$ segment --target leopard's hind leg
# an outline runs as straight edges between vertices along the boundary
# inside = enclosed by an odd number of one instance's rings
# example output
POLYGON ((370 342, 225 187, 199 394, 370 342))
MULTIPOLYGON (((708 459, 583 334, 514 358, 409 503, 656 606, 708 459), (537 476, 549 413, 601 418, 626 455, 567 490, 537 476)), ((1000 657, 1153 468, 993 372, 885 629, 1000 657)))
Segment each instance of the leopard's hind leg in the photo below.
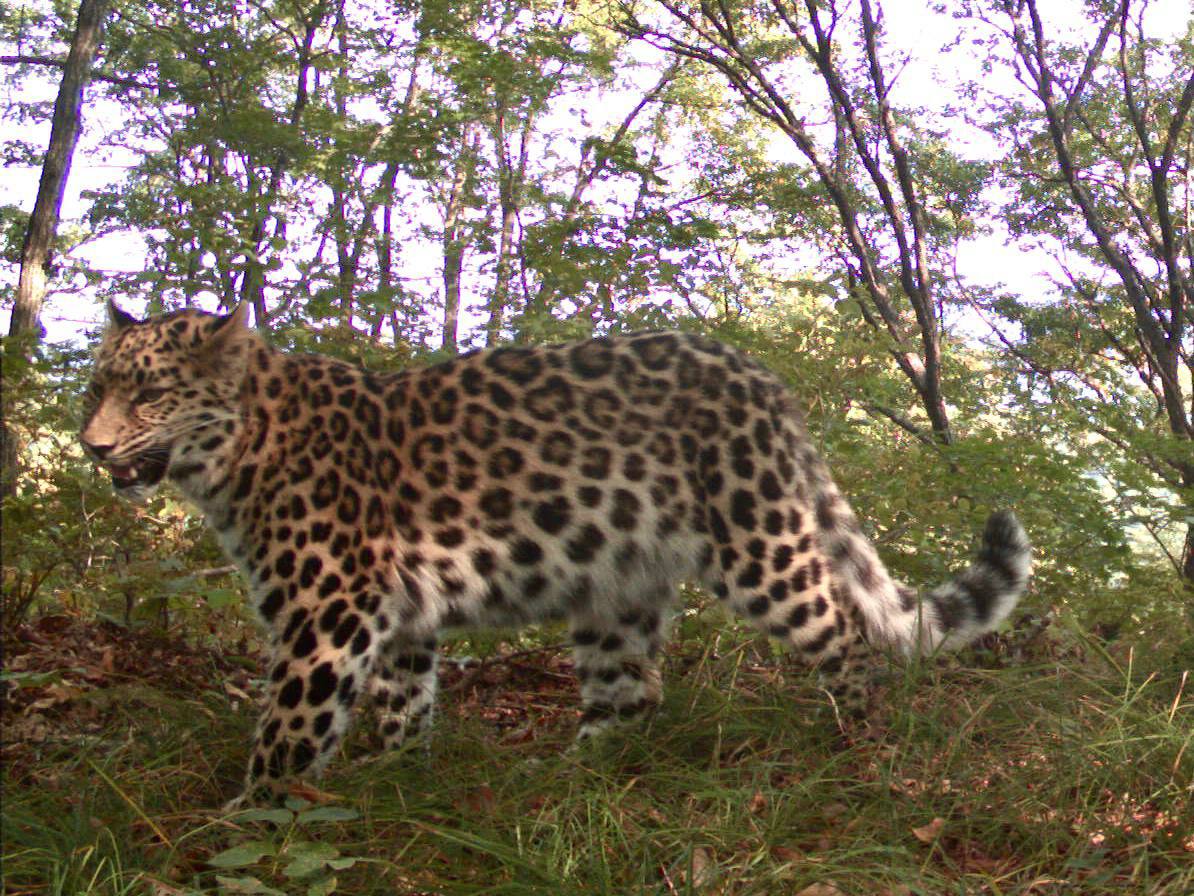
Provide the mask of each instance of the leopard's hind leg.
POLYGON ((834 583, 830 560, 819 550, 815 514, 795 499, 776 490, 763 490, 759 496, 741 489, 726 507, 710 507, 711 531, 717 543, 718 569, 710 574, 715 594, 756 628, 786 644, 801 662, 816 668, 841 720, 863 716, 869 704, 873 653, 864 636, 861 619, 834 583))
POLYGON ((577 740, 587 739, 613 724, 643 716, 658 706, 662 698, 662 685, 658 659, 666 633, 669 614, 670 588, 661 586, 640 603, 602 612, 591 607, 573 614, 570 619, 570 628, 577 674, 582 698, 582 712, 577 740))
POLYGON ((398 748, 407 740, 427 730, 433 718, 437 686, 438 655, 435 637, 415 638, 396 636, 382 648, 369 685, 369 691, 375 705, 384 745, 387 750, 398 748))

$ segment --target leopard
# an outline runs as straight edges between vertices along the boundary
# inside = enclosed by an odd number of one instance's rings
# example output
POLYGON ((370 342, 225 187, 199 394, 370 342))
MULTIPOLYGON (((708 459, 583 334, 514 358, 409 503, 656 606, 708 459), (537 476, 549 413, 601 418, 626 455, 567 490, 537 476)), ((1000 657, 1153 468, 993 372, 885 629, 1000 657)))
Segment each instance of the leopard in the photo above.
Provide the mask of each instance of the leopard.
POLYGON ((250 601, 269 638, 265 693, 243 788, 228 808, 282 796, 298 781, 319 776, 342 742, 356 704, 372 705, 381 747, 394 751, 428 728, 433 716, 442 633, 461 628, 514 628, 552 620, 566 623, 580 695, 578 741, 651 713, 662 703, 661 656, 680 595, 693 586, 783 646, 814 673, 832 703, 865 716, 880 655, 920 656, 967 645, 1005 621, 1028 584, 1032 550, 1018 517, 1008 509, 991 513, 972 562, 944 584, 923 590, 895 581, 836 485, 805 427, 793 390, 749 355, 717 340, 679 330, 606 335, 555 345, 504 344, 476 350, 430 365, 383 373, 322 355, 283 351, 250 324, 248 304, 220 314, 185 308, 140 320, 111 302, 83 402, 82 446, 123 497, 142 502, 168 482, 198 509, 246 583, 250 601))

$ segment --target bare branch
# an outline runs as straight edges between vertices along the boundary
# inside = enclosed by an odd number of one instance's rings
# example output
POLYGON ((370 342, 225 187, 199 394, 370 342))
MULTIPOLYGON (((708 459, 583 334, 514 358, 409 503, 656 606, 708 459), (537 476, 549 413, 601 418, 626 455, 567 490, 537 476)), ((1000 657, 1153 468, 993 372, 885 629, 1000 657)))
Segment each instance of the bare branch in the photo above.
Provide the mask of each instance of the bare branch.
MULTIPOLYGON (((1158 311, 1148 285, 1148 279, 1136 267, 1131 257, 1116 242, 1109 223, 1105 220, 1084 182, 1067 127, 1066 110, 1055 97, 1053 86, 1057 81, 1047 49, 1045 32, 1035 0, 1024 0, 1022 4, 1004 3, 1004 8, 1012 18, 1012 38, 1016 54, 1033 76, 1033 90, 1041 104, 1055 157, 1070 194, 1101 254, 1120 280, 1142 336, 1142 342, 1157 362, 1156 372, 1161 382, 1165 406, 1171 429, 1187 439, 1194 433, 1184 407, 1183 391, 1176 368, 1183 317, 1184 288, 1175 290, 1175 277, 1169 279, 1171 307, 1168 322, 1158 311), (1028 12, 1032 34, 1030 39, 1018 17, 1021 9, 1028 12)), ((1155 197, 1163 195, 1162 204, 1167 205, 1167 184, 1163 173, 1150 165, 1155 197)), ((1114 21, 1119 22, 1129 0, 1122 0, 1114 21)), ((1161 261, 1172 271, 1172 252, 1161 261)))
MULTIPOLYGON (((14 55, 0 55, 0 65, 32 65, 60 69, 64 69, 68 59, 38 55, 16 54, 14 55)), ((100 81, 131 89, 136 89, 157 92, 158 84, 141 81, 134 78, 112 74, 97 70, 93 70, 90 74, 90 79, 94 81, 100 81)))
POLYGON ((924 224, 924 211, 910 162, 899 136, 878 51, 876 20, 865 3, 868 18, 860 26, 869 46, 869 90, 881 108, 878 130, 861 109, 850 87, 845 83, 834 35, 841 21, 836 5, 804 0, 802 6, 808 26, 789 2, 770 0, 770 7, 815 68, 828 91, 839 135, 846 135, 882 207, 881 226, 896 246, 897 258, 892 275, 884 271, 873 237, 864 232, 863 215, 853 195, 854 187, 839 159, 828 159, 784 92, 766 70, 741 22, 747 21, 724 0, 708 0, 692 6, 673 0, 658 1, 681 27, 676 34, 645 26, 631 17, 623 27, 626 32, 668 52, 704 63, 721 74, 749 110, 780 128, 812 166, 820 184, 833 203, 856 273, 865 288, 864 317, 872 326, 884 328, 892 340, 891 354, 920 397, 937 438, 945 444, 953 440, 948 415, 941 395, 938 319, 932 291, 924 224), (897 279, 915 314, 922 346, 920 355, 908 347, 909 339, 889 284, 897 279), (894 159, 890 164, 882 158, 883 146, 894 159))
POLYGON ((863 402, 861 408, 874 416, 881 416, 891 421, 923 443, 934 448, 940 448, 940 443, 936 441, 907 417, 892 409, 876 402, 863 402))

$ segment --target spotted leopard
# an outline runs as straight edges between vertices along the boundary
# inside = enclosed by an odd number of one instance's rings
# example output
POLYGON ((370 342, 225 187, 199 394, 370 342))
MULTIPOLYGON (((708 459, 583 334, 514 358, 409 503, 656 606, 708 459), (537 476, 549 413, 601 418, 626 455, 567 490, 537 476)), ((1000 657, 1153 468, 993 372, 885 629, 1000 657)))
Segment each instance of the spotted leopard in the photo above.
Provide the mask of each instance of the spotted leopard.
POLYGON ((874 650, 887 646, 911 653, 958 647, 997 625, 1011 611, 1029 576, 1029 543, 1012 513, 993 514, 974 563, 950 582, 924 594, 892 581, 807 436, 792 397, 778 379, 737 350, 698 336, 672 332, 605 337, 555 346, 489 348, 421 369, 383 375, 319 355, 282 353, 247 326, 246 305, 223 317, 188 309, 140 321, 111 305, 86 403, 82 442, 123 495, 142 500, 167 479, 200 508, 248 582, 252 602, 272 637, 268 692, 241 800, 283 790, 290 776, 321 771, 344 734, 354 705, 364 694, 378 706, 385 745, 394 748, 429 722, 436 688, 437 636, 447 626, 509 626, 557 618, 569 623, 582 704, 578 737, 644 713, 662 699, 658 660, 678 582, 699 582, 731 609, 820 669, 829 692, 847 706, 863 702, 874 650))

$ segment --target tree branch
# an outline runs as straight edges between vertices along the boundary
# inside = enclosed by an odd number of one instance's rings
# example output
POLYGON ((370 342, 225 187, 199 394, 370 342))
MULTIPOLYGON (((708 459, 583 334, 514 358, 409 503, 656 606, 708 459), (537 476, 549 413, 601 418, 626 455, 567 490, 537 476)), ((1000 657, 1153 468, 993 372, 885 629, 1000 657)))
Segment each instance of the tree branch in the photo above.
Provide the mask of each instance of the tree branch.
MULTIPOLYGON (((65 68, 68 60, 49 56, 22 54, 0 55, 0 65, 31 65, 61 69, 65 68)), ((107 73, 101 71, 93 70, 90 74, 90 80, 101 81, 122 87, 157 92, 158 84, 141 81, 134 78, 107 73)))

